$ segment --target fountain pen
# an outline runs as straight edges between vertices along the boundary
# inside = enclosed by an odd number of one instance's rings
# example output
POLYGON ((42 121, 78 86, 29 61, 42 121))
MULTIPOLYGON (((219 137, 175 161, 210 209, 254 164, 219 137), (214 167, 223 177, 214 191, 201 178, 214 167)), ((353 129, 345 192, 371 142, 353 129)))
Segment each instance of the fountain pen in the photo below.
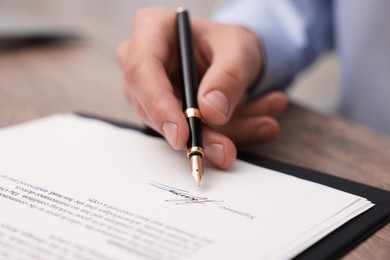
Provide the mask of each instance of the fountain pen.
POLYGON ((200 182, 203 175, 203 165, 202 160, 204 156, 202 145, 202 125, 201 114, 197 102, 198 79, 197 79, 192 41, 191 29, 188 10, 180 6, 176 11, 178 41, 180 58, 182 86, 182 102, 184 114, 188 123, 190 132, 187 144, 187 156, 190 161, 191 173, 195 179, 198 186, 200 186, 200 182))

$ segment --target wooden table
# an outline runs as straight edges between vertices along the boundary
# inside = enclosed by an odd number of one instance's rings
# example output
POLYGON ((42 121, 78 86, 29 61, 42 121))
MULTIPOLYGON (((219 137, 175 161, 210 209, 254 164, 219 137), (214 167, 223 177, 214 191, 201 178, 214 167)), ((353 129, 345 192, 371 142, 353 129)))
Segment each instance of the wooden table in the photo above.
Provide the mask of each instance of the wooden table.
MULTIPOLYGON (((162 1, 140 1, 76 0, 70 1, 50 0, 3 0, 0 4, 0 11, 31 17, 42 17, 76 29, 84 39, 61 44, 44 45, 0 52, 0 126, 6 126, 56 113, 81 111, 135 124, 139 124, 134 112, 122 94, 121 87, 122 75, 115 59, 115 53, 118 43, 130 34, 130 22, 137 10, 143 6, 155 3, 167 4, 162 1)), ((338 117, 332 117, 313 112, 292 104, 280 118, 281 128, 281 136, 272 143, 252 146, 248 148, 253 152, 281 161, 317 170, 384 189, 390 191, 390 138, 349 121, 338 117)), ((348 259, 386 259, 390 254, 390 225, 388 224, 344 257, 348 259)), ((199 6, 195 0, 185 2, 193 13, 205 16, 210 15, 211 9, 199 6)), ((168 2, 174 8, 177 3, 168 2)))

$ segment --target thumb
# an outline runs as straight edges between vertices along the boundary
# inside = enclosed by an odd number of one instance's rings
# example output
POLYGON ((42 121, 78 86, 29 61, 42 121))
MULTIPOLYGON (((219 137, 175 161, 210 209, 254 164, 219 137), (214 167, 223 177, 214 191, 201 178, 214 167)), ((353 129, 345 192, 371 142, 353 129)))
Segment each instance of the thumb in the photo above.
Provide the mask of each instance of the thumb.
POLYGON ((260 60, 261 56, 257 39, 248 30, 235 28, 223 37, 219 36, 212 46, 212 63, 205 73, 200 83, 198 93, 198 103, 204 120, 211 125, 222 125, 228 122, 234 111, 242 99, 246 91, 248 86, 252 84, 256 78, 260 70, 260 60))

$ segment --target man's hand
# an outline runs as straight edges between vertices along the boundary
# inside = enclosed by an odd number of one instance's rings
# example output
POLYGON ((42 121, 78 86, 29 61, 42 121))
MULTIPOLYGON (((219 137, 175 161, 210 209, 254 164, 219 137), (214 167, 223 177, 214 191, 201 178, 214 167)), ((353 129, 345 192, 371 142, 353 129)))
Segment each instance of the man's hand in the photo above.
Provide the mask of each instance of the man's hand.
MULTIPOLYGON (((236 157, 236 149, 235 144, 261 142, 272 140, 279 133, 279 127, 274 117, 284 111, 287 103, 285 95, 279 92, 271 93, 250 103, 244 103, 245 94, 249 86, 254 83, 261 69, 263 58, 261 54, 260 46, 255 34, 240 26, 219 23, 204 19, 192 17, 191 21, 193 36, 193 43, 197 70, 200 81, 198 93, 198 104, 204 120, 203 137, 204 149, 206 158, 219 167, 225 169, 232 165, 236 157)), ((134 19, 131 38, 122 43, 118 49, 118 59, 125 75, 124 90, 135 110, 145 124, 162 134, 174 149, 183 149, 186 145, 189 134, 188 126, 182 110, 178 85, 180 77, 180 70, 179 66, 175 11, 161 8, 150 8, 140 11, 134 19)))

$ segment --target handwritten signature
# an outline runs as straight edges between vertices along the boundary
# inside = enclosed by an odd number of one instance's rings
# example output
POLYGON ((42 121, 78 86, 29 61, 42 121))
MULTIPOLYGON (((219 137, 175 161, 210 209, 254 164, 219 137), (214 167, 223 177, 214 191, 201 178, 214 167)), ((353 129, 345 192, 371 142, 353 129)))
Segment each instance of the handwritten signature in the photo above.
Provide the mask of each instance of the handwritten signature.
POLYGON ((211 200, 206 197, 202 197, 191 194, 188 191, 170 186, 161 183, 156 181, 152 181, 148 184, 157 188, 168 192, 177 196, 181 197, 180 199, 176 199, 166 200, 166 202, 173 202, 177 205, 200 204, 205 204, 217 206, 220 209, 231 214, 238 215, 246 218, 252 220, 257 217, 247 212, 246 212, 228 207, 220 204, 224 202, 223 200, 211 200))
POLYGON ((181 199, 177 199, 165 200, 168 202, 175 202, 176 205, 182 205, 198 203, 202 204, 209 203, 216 203, 225 202, 222 200, 213 200, 209 199, 206 197, 202 197, 191 194, 188 191, 173 187, 154 181, 151 181, 149 184, 155 187, 166 191, 177 196, 181 197, 181 199))

